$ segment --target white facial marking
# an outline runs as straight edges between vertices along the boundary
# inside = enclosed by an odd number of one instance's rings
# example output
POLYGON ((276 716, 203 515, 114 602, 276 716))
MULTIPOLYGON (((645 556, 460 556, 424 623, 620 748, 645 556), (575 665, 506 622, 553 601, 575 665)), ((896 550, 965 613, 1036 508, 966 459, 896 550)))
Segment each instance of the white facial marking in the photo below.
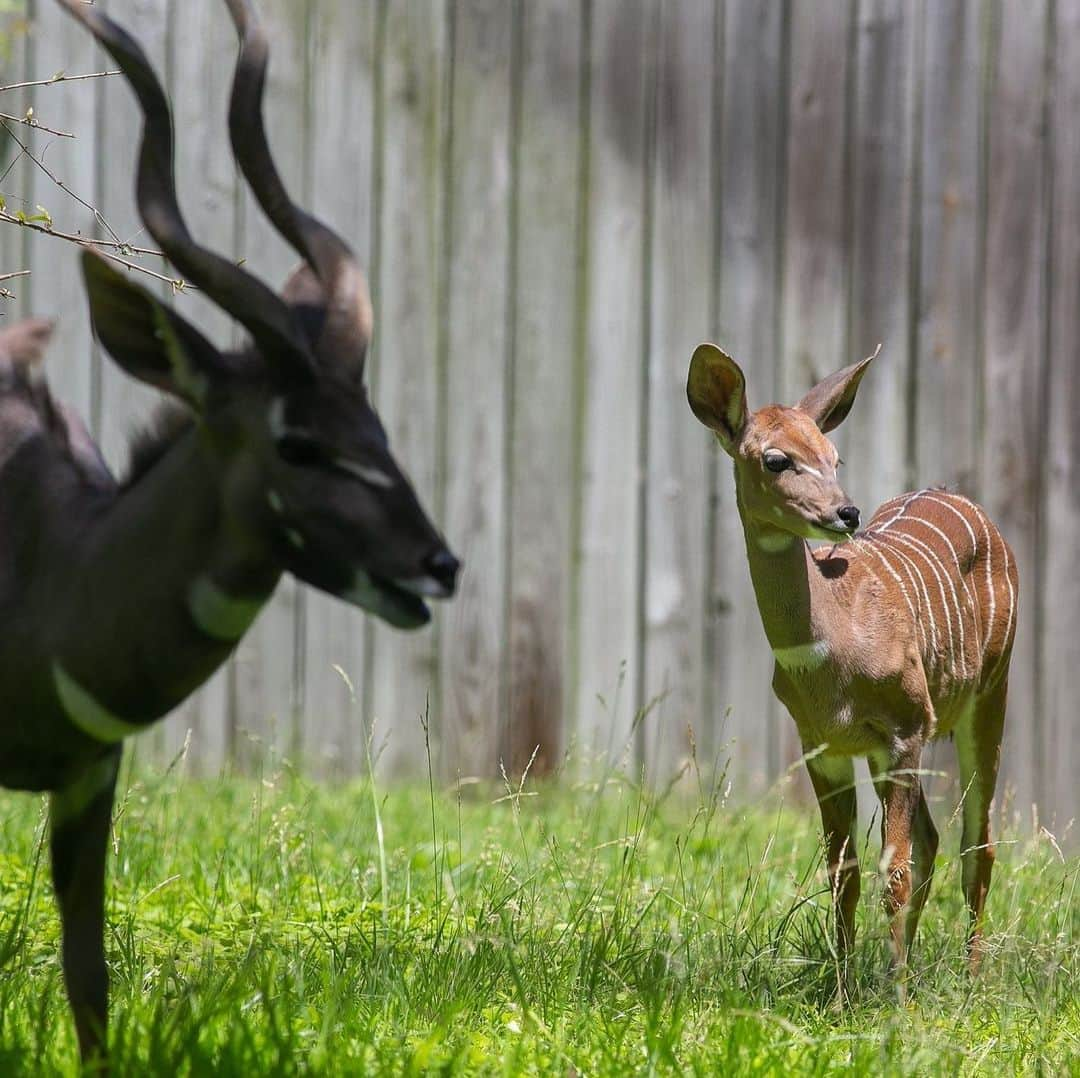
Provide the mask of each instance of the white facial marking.
POLYGON ((230 643, 240 639, 250 626, 266 601, 265 598, 237 597, 225 593, 206 575, 201 575, 188 588, 187 605, 195 625, 206 635, 214 639, 230 643))
POLYGON ((773 653, 776 661, 786 672, 816 670, 825 663, 829 655, 829 649, 827 641, 814 641, 810 643, 783 648, 774 648, 773 653))
POLYGON ((768 553, 776 553, 789 548, 796 537, 790 533, 782 531, 772 531, 759 534, 756 538, 756 544, 759 548, 768 553))
POLYGON ((277 397, 271 401, 267 414, 267 422, 272 436, 276 439, 281 437, 286 433, 285 418, 285 403, 283 398, 277 397))
POLYGON ((81 814, 97 795, 110 787, 115 780, 119 759, 116 755, 110 754, 97 761, 86 771, 68 786, 50 795, 50 825, 54 828, 81 814))
POLYGON ((52 673, 54 685, 63 710, 72 723, 86 735, 101 743, 113 744, 144 729, 142 725, 128 722, 115 716, 67 673, 57 660, 52 662, 52 673))
POLYGON ((805 472, 822 480, 823 476, 822 473, 818 470, 806 464, 799 464, 798 467, 800 471, 805 472))
POLYGON ((271 489, 267 495, 267 501, 270 507, 273 512, 280 515, 284 512, 284 504, 282 498, 276 491, 271 489))
POLYGON ((372 486, 388 489, 394 486, 394 479, 377 468, 367 466, 345 458, 338 457, 334 459, 334 466, 340 470, 351 474, 372 486))

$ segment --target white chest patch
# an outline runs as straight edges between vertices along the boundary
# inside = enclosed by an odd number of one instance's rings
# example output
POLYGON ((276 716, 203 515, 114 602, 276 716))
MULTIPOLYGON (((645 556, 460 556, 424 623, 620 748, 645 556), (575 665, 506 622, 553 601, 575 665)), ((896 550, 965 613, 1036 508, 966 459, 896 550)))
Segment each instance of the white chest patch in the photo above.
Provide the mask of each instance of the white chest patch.
POLYGON ((73 724, 88 736, 101 743, 112 744, 141 731, 144 726, 122 720, 113 714, 68 674, 58 662, 54 661, 52 665, 53 681, 63 710, 73 724))
POLYGON ((187 603, 189 611, 197 627, 204 633, 214 639, 230 643, 239 640, 250 626, 266 601, 249 597, 239 598, 222 591, 206 574, 195 579, 188 590, 187 603))
POLYGON ((829 656, 829 648, 826 641, 814 641, 810 643, 783 648, 774 648, 773 651, 776 662, 787 672, 810 671, 817 669, 825 663, 829 656))

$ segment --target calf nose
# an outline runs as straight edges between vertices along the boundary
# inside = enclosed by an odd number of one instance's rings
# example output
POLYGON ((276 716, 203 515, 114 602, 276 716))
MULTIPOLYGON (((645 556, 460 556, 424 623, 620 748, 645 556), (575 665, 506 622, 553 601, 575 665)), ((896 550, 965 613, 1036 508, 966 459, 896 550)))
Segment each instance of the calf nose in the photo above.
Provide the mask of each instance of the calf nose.
POLYGON ((857 507, 849 504, 841 507, 837 512, 838 517, 852 532, 858 528, 860 520, 860 513, 857 507))
POLYGON ((425 568, 429 575, 445 588, 448 594, 452 593, 455 587, 456 577, 460 567, 460 562, 449 550, 442 548, 429 557, 425 564, 425 568))

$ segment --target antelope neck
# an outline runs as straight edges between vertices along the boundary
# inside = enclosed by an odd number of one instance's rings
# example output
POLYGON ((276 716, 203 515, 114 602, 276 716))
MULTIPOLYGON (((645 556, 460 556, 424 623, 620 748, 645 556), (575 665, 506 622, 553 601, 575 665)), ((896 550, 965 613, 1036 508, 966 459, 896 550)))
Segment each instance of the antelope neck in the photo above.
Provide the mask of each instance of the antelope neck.
POLYGON ((199 429, 184 434, 148 472, 90 521, 74 560, 77 579, 70 582, 69 623, 72 627, 52 660, 66 678, 67 695, 60 698, 76 726, 85 717, 107 733, 112 724, 96 722, 93 707, 119 724, 146 725, 176 706, 224 661, 274 589, 281 572, 268 551, 242 533, 225 513, 222 473, 199 429), (88 702, 78 716, 71 714, 70 700, 81 698, 88 702))
POLYGON ((821 643, 814 623, 820 624, 820 609, 833 599, 814 562, 807 542, 794 534, 750 518, 744 508, 736 482, 739 513, 743 524, 750 573, 765 633, 779 662, 785 653, 804 666, 803 659, 817 655, 815 648, 821 643))

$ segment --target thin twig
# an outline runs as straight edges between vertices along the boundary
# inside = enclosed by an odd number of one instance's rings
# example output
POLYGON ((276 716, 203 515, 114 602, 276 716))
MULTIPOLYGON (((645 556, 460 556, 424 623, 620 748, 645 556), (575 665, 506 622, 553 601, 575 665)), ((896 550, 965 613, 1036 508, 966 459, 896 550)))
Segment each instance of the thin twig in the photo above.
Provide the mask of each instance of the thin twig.
POLYGON ((23 124, 33 129, 42 131, 60 137, 74 139, 76 136, 72 133, 51 128, 38 122, 32 115, 32 109, 30 109, 25 117, 19 117, 3 113, 0 113, 0 120, 3 120, 23 124))
MULTIPOLYGON (((99 254, 103 257, 124 266, 129 269, 143 273, 169 285, 172 289, 174 294, 187 291, 197 291, 195 287, 181 278, 173 278, 132 262, 106 250, 101 252, 99 249, 99 254)), ((88 247, 95 247, 94 241, 84 241, 81 245, 88 247)))
POLYGON ((13 215, 5 210, 0 210, 0 221, 26 228, 87 248, 97 250, 99 254, 131 269, 142 273, 170 285, 174 292, 196 291, 196 287, 181 278, 174 278, 128 260, 115 253, 117 251, 152 255, 162 257, 161 253, 149 249, 135 248, 121 242, 96 239, 79 234, 63 232, 43 224, 13 215))
POLYGON ((32 270, 20 270, 22 271, 17 271, 0 274, 0 281, 4 281, 16 278, 27 276, 31 274, 32 270))
POLYGON ((6 210, 0 210, 0 221, 24 227, 84 246, 113 250, 125 254, 166 258, 162 252, 151 248, 140 247, 121 241, 94 238, 86 236, 81 233, 71 233, 13 214, 6 210))
POLYGON ((107 77, 122 74, 118 69, 75 75, 67 75, 62 71, 48 79, 23 82, 0 86, 0 93, 13 90, 25 88, 54 85, 59 83, 107 77))
POLYGON ((98 209, 74 192, 49 169, 44 162, 32 153, 29 148, 15 133, 5 121, 0 120, 0 125, 19 146, 30 159, 54 184, 93 214, 95 218, 116 242, 121 242, 119 235, 115 232, 98 209))

